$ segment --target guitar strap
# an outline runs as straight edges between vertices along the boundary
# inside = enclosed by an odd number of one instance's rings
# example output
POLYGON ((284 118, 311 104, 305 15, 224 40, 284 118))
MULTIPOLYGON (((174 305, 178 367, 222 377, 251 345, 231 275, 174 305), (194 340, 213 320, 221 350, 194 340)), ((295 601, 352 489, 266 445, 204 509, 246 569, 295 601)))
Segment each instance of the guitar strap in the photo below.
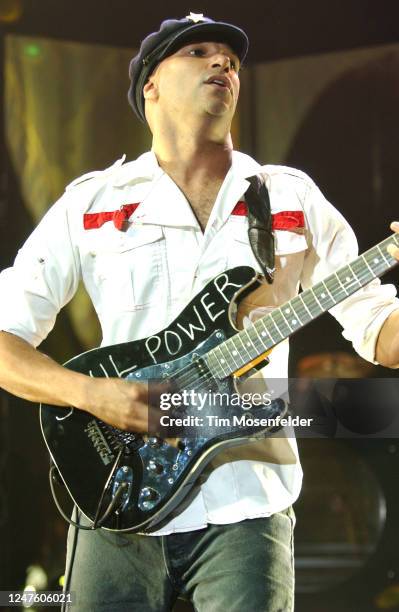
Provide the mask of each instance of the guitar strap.
POLYGON ((272 230, 272 218, 269 194, 263 175, 255 175, 248 178, 250 185, 245 194, 245 199, 248 210, 248 235, 250 244, 254 255, 261 268, 264 275, 268 283, 272 284, 274 279, 275 265, 275 242, 272 230))

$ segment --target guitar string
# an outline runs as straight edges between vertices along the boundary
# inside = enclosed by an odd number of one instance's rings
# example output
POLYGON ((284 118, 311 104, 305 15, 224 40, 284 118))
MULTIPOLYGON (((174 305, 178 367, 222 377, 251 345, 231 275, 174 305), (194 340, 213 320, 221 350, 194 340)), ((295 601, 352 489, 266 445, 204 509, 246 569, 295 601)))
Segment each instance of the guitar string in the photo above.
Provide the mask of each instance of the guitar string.
MULTIPOLYGON (((327 291, 331 290, 336 292, 339 288, 347 294, 344 298, 337 300, 333 298, 334 304, 326 309, 322 308, 322 312, 313 316, 310 310, 311 320, 317 318, 321 314, 329 310, 334 306, 355 293, 372 281, 383 274, 395 265, 394 259, 383 251, 383 246, 392 239, 396 242, 396 236, 394 235, 367 251, 332 274, 315 284, 314 287, 303 292, 316 297, 316 302, 319 303, 317 296, 314 289, 319 283, 325 284, 327 291), (339 278, 338 274, 343 272, 348 267, 355 279, 360 285, 360 287, 348 292, 344 282, 339 278), (376 263, 373 256, 373 261, 369 262, 365 255, 373 255, 378 253, 379 265, 370 265, 376 263), (357 263, 362 265, 360 272, 355 272, 353 267, 357 263), (328 287, 327 282, 333 283, 333 286, 328 287)), ((177 380, 188 390, 195 390, 204 383, 208 382, 212 382, 217 384, 217 380, 210 371, 199 377, 195 375, 192 363, 188 367, 188 372, 182 377, 178 372, 170 378, 177 380), (192 387, 195 382, 196 387, 192 387)), ((304 297, 299 294, 275 309, 277 312, 281 311, 296 298, 302 299, 305 306, 307 307, 304 297)), ((258 320, 267 328, 268 321, 275 323, 270 314, 258 320)), ((223 344, 229 340, 234 341, 235 335, 221 344, 223 344)), ((273 347, 277 344, 271 335, 269 334, 274 343, 273 347)), ((302 327, 305 323, 298 317, 302 327)), ((285 337, 289 337, 295 330, 285 337)), ((237 335, 243 333, 239 331, 237 335)), ((230 376, 226 376, 222 378, 227 378, 230 376)))
MULTIPOLYGON (((374 271, 366 260, 360 273, 355 273, 351 266, 361 258, 364 258, 364 254, 357 259, 337 271, 338 272, 342 271, 345 267, 349 267, 356 280, 360 283, 361 287, 355 289, 354 291, 347 293, 343 299, 338 301, 333 298, 334 304, 327 309, 323 310, 322 313, 328 310, 359 290, 387 270, 387 266, 385 256, 381 254, 383 266, 376 266, 374 271)), ((189 370, 187 379, 185 382, 184 377, 178 381, 185 386, 185 387, 204 380, 204 376, 196 377, 194 371, 192 378, 189 370)), ((341 291, 345 291, 345 285, 341 282, 339 278, 334 279, 334 274, 319 282, 325 283, 332 280, 337 288, 330 287, 332 291, 336 291, 341 287, 341 291)), ((273 320, 270 314, 257 321, 263 321, 263 325, 267 326, 267 320, 273 320)), ((281 310, 288 304, 286 303, 276 308, 277 311, 281 310)), ((292 302, 293 299, 297 298, 302 294, 299 294, 287 303, 292 302)), ((212 374, 210 380, 217 380, 212 374)), ((234 341, 235 337, 234 335, 233 337, 228 339, 234 341)), ((313 290, 309 289, 311 295, 313 294, 313 290)), ((312 320, 318 316, 315 315, 311 320, 312 320)), ((300 321, 302 326, 305 324, 300 321)), ((243 332, 238 332, 238 335, 243 332)), ((272 340, 274 341, 273 337, 271 336, 272 340)))

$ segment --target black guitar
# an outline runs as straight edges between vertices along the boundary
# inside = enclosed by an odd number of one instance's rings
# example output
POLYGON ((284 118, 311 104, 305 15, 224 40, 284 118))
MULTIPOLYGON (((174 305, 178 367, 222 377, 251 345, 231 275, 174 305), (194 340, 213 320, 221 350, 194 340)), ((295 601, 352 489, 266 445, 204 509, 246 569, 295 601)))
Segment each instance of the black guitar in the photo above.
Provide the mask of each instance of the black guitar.
POLYGON ((158 413, 167 416, 167 423, 184 424, 176 429, 165 429, 162 437, 154 424, 153 432, 144 436, 116 429, 83 411, 42 405, 40 410, 41 428, 52 459, 74 502, 95 527, 128 532, 152 532, 169 520, 171 515, 186 497, 204 468, 217 453, 229 446, 247 443, 249 438, 260 439, 275 430, 286 409, 285 402, 279 397, 250 407, 230 400, 237 391, 236 381, 255 364, 262 362, 275 345, 398 263, 385 249, 388 244, 394 242, 399 246, 399 236, 393 235, 333 274, 274 310, 243 331, 238 332, 233 323, 235 308, 239 299, 254 290, 260 282, 259 276, 250 267, 237 267, 215 277, 166 329, 145 339, 92 350, 77 356, 65 364, 69 369, 98 377, 120 377, 134 381, 168 381, 177 395, 186 400, 180 405, 158 413), (212 398, 219 397, 217 419, 212 398))

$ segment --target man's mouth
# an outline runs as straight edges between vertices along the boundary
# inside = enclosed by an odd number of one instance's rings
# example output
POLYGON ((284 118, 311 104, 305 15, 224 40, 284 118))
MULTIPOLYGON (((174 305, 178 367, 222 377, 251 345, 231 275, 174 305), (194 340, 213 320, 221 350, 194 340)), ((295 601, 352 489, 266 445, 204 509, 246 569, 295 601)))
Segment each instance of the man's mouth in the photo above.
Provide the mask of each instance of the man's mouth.
POLYGON ((220 88, 229 90, 231 93, 231 85, 229 79, 228 79, 224 77, 213 76, 215 77, 210 77, 205 83, 207 84, 216 86, 220 88))

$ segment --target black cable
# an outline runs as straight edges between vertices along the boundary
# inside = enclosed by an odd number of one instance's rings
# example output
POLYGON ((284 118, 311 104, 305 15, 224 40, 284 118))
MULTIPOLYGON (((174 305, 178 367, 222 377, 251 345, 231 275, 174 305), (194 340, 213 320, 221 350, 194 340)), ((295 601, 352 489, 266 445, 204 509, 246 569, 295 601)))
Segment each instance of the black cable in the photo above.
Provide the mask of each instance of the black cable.
POLYGON ((64 577, 63 592, 65 598, 61 605, 61 612, 67 612, 67 595, 70 589, 69 588, 71 579, 72 571, 77 545, 78 534, 80 529, 93 531, 100 527, 105 521, 116 505, 119 501, 125 489, 129 485, 126 483, 121 483, 121 485, 116 492, 112 501, 103 515, 96 525, 94 523, 90 527, 79 524, 79 508, 74 504, 74 511, 76 515, 76 521, 74 521, 65 515, 55 495, 53 476, 57 469, 55 465, 51 465, 49 472, 50 487, 55 504, 62 517, 72 526, 74 530, 69 563, 66 569, 64 577))
MULTIPOLYGON (((118 454, 115 460, 111 471, 102 491, 100 499, 98 503, 97 510, 96 514, 93 521, 93 528, 100 526, 104 521, 104 515, 99 519, 99 515, 101 508, 102 503, 106 492, 109 486, 111 480, 117 469, 121 457, 123 452, 123 446, 121 446, 119 450, 118 454)), ((107 517, 109 513, 108 514, 109 507, 106 511, 107 517)))
POLYGON ((54 487, 53 476, 57 469, 55 465, 50 466, 49 477, 50 487, 54 502, 61 516, 72 526, 79 529, 89 530, 93 531, 101 527, 119 502, 125 490, 128 486, 128 483, 121 483, 104 513, 92 526, 84 526, 75 522, 65 514, 60 505, 56 496, 54 487))
POLYGON ((57 469, 55 465, 51 465, 49 472, 49 479, 51 492, 56 506, 59 512, 64 519, 72 526, 79 529, 89 530, 93 530, 93 526, 84 526, 79 524, 75 522, 66 515, 62 509, 60 505, 56 496, 54 487, 53 476, 56 470, 57 469))

